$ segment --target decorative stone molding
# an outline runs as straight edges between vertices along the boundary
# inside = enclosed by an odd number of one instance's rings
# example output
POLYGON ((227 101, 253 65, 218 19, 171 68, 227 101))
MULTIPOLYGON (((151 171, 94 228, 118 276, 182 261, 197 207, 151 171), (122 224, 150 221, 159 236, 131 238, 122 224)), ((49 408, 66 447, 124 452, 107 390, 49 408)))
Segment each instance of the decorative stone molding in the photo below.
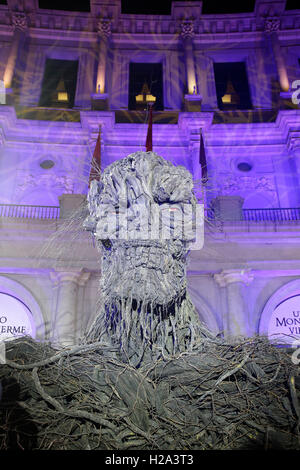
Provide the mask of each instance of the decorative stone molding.
POLYGON ((280 29, 280 25, 281 23, 280 18, 276 17, 269 17, 265 19, 264 25, 264 29, 266 33, 271 33, 280 29))
POLYGON ((28 26, 28 19, 26 13, 14 12, 12 14, 12 23, 14 30, 25 31, 27 30, 28 26))
POLYGON ((180 35, 183 40, 191 38, 193 38, 195 34, 194 27, 194 21, 192 20, 188 20, 183 22, 180 24, 181 32, 180 30, 180 35))
POLYGON ((22 171, 18 176, 19 183, 18 181, 16 188, 16 195, 19 197, 24 194, 24 192, 29 190, 34 189, 41 187, 53 190, 58 189, 66 193, 73 193, 74 186, 74 182, 72 178, 68 176, 61 176, 51 173, 35 175, 30 173, 25 175, 22 171))
MULTIPOLYGON (((92 18, 97 18, 101 21, 113 21, 115 31, 121 34, 132 34, 143 32, 147 34, 156 34, 159 32, 163 34, 173 34, 178 29, 180 24, 184 24, 183 28, 190 30, 188 34, 192 34, 191 25, 192 19, 195 18, 197 26, 197 33, 206 35, 209 34, 231 34, 235 36, 236 40, 244 40, 243 35, 244 32, 250 32, 260 31, 264 29, 265 20, 272 23, 280 18, 281 29, 295 30, 296 35, 299 27, 300 13, 293 11, 284 11, 284 8, 277 8, 278 2, 268 2, 272 7, 268 6, 258 10, 254 16, 252 11, 247 14, 225 14, 216 21, 214 15, 201 15, 201 10, 202 6, 201 2, 194 2, 195 6, 188 5, 182 6, 183 2, 173 2, 173 5, 179 3, 180 13, 176 6, 176 14, 172 14, 171 17, 162 19, 158 16, 149 20, 132 21, 127 16, 114 11, 116 2, 107 2, 102 2, 92 15, 82 14, 74 18, 74 12, 69 12, 69 16, 64 12, 47 10, 27 11, 26 13, 28 25, 39 28, 43 25, 43 29, 48 29, 64 31, 91 32, 95 31, 95 24, 92 18)), ((25 16, 24 12, 14 12, 14 14, 25 16)), ((274 28, 273 24, 267 27, 274 28)), ((192 2, 184 2, 185 5, 192 2)))
POLYGON ((218 283, 220 287, 225 287, 232 283, 235 283, 240 282, 248 286, 253 280, 254 279, 254 275, 252 274, 250 269, 243 269, 237 268, 239 269, 234 269, 224 270, 220 273, 214 274, 214 280, 218 283))
POLYGON ((97 25, 97 32, 100 37, 108 39, 111 35, 111 33, 112 23, 110 19, 108 19, 100 18, 97 25))
POLYGON ((294 135, 289 138, 287 146, 289 153, 297 153, 297 155, 300 151, 300 134, 296 136, 294 135))
POLYGON ((195 93, 191 95, 189 94, 188 94, 184 96, 184 110, 187 112, 197 112, 201 111, 202 96, 196 93, 196 84, 194 87, 195 93))
POLYGON ((59 285, 63 282, 69 282, 77 284, 79 286, 84 286, 89 279, 90 278, 90 274, 91 273, 80 270, 82 271, 70 271, 72 270, 67 271, 63 270, 63 267, 62 270, 58 269, 55 271, 51 271, 49 275, 54 287, 59 285))
POLYGON ((223 181, 219 179, 217 180, 219 181, 218 185, 220 188, 220 193, 223 195, 230 195, 234 192, 243 191, 247 190, 247 191, 251 190, 259 192, 263 192, 267 191, 272 193, 276 192, 274 181, 272 176, 259 176, 261 177, 253 176, 241 176, 238 175, 234 176, 227 176, 223 178, 223 181))

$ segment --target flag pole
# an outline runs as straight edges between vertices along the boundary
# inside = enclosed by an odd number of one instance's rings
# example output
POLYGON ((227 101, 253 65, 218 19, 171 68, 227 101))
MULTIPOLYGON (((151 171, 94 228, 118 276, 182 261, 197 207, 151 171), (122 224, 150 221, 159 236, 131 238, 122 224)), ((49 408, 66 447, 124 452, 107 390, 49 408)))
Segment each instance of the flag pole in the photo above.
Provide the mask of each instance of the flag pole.
POLYGON ((207 166, 206 155, 203 137, 202 130, 202 128, 200 128, 200 150, 199 161, 201 168, 201 180, 203 185, 205 185, 206 184, 208 180, 207 171, 207 166))
POLYGON ((99 127, 97 139, 95 147, 92 158, 89 179, 88 187, 90 187, 91 181, 95 179, 99 181, 101 173, 101 125, 99 125, 99 127))
POLYGON ((206 155, 203 137, 202 128, 200 128, 200 144, 199 157, 199 161, 201 168, 201 186, 202 198, 204 206, 204 210, 206 208, 207 204, 207 197, 206 184, 208 180, 207 169, 207 164, 206 155))
POLYGON ((152 147, 153 149, 152 142, 152 107, 153 103, 149 103, 149 117, 147 134, 146 143, 146 152, 152 152, 152 147))

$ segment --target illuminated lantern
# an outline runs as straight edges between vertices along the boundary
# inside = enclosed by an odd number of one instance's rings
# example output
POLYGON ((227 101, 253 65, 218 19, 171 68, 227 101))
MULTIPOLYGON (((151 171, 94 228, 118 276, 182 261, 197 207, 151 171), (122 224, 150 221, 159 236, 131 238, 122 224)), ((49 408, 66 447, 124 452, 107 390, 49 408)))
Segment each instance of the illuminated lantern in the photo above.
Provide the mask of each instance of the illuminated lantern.
POLYGON ((156 101, 156 97, 151 94, 148 86, 146 82, 145 82, 140 93, 135 98, 137 106, 137 109, 143 109, 148 105, 153 105, 156 101))
POLYGON ((68 104, 69 100, 69 96, 66 90, 64 81, 61 79, 58 84, 56 89, 53 95, 53 102, 57 104, 58 105, 64 104, 68 104))
POLYGON ((222 102, 223 104, 238 105, 240 102, 240 98, 233 86, 232 81, 229 79, 227 83, 227 86, 225 94, 222 97, 222 102))

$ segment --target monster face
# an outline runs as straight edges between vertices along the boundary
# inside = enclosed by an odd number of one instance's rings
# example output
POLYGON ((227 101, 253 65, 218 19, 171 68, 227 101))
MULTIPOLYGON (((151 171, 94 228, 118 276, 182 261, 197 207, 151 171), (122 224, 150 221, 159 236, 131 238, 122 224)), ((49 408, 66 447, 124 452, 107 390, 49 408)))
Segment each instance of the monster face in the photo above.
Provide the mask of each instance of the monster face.
POLYGON ((84 228, 93 232, 102 255, 102 275, 100 284, 101 294, 103 327, 110 329, 112 336, 123 324, 127 333, 132 330, 132 316, 134 311, 136 328, 140 319, 144 318, 143 337, 152 329, 153 323, 163 321, 174 316, 180 310, 182 303, 187 302, 186 289, 186 258, 190 243, 195 237, 194 229, 196 200, 192 190, 193 186, 192 175, 183 167, 174 165, 152 152, 136 152, 121 160, 115 162, 106 168, 102 174, 100 182, 92 181, 88 196, 89 215, 84 224, 84 228))

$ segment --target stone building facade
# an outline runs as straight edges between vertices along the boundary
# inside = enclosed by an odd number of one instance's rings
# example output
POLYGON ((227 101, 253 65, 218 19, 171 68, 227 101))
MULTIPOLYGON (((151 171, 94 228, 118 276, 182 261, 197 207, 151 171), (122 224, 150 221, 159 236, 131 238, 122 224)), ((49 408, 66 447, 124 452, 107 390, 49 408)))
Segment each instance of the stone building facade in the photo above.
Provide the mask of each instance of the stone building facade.
POLYGON ((147 130, 147 111, 134 109, 131 97, 138 84, 132 82, 134 74, 144 69, 147 82, 150 69, 159 69, 160 109, 153 109, 153 151, 177 165, 182 165, 191 171, 196 182, 196 196, 206 207, 205 240, 202 250, 191 252, 188 275, 190 294, 201 319, 214 331, 227 335, 292 334, 299 339, 300 297, 300 59, 300 10, 286 10, 285 0, 256 0, 253 12, 219 15, 202 14, 202 2, 173 2, 170 15, 137 15, 121 13, 121 0, 90 0, 90 12, 59 11, 40 9, 37 0, 7 0, 7 5, 0 4, 0 77, 2 86, 0 99, 0 305, 2 309, 0 319, 0 338, 4 338, 12 314, 7 300, 14 302, 31 318, 35 337, 68 343, 78 340, 95 314, 98 284, 101 271, 91 239, 87 233, 56 237, 72 208, 77 207, 87 194, 90 163, 100 125, 102 167, 135 151, 144 150, 147 130), (201 131, 204 139, 208 172, 208 184, 202 186, 199 156, 201 131), (62 67, 74 66, 77 72, 70 78, 59 74, 60 63, 62 67), (56 102, 49 94, 56 79, 56 102), (243 71, 247 87, 239 80, 238 69, 243 71), (55 240, 47 252, 45 247, 51 238, 55 240), (42 100, 48 90, 48 102, 42 100))

